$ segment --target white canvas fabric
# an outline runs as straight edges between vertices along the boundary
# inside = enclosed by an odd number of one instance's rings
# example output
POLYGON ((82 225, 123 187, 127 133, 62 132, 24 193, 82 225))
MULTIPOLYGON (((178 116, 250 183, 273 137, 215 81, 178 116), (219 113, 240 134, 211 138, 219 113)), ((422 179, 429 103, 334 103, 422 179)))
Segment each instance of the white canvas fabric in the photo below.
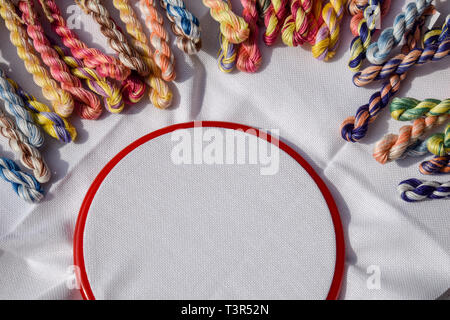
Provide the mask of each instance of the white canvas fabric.
MULTIPOLYGON (((187 57, 174 48, 177 64, 178 77, 174 89, 174 107, 164 111, 152 107, 147 100, 128 108, 120 115, 105 114, 99 121, 83 121, 74 116, 72 120, 80 135, 76 143, 63 145, 48 138, 42 152, 53 173, 52 183, 45 185, 48 194, 40 205, 28 205, 15 196, 9 185, 0 182, 1 203, 0 216, 0 299, 80 299, 79 291, 68 289, 67 280, 71 276, 73 232, 78 211, 85 194, 96 175, 111 158, 126 146, 143 135, 167 125, 194 120, 218 120, 236 122, 267 129, 280 129, 281 138, 309 161, 329 186, 338 204, 346 233, 346 270, 341 299, 435 299, 450 287, 450 248, 448 199, 411 204, 401 201, 396 193, 396 186, 402 179, 420 177, 417 167, 420 160, 409 159, 382 166, 371 158, 374 143, 387 132, 396 132, 404 124, 392 120, 386 110, 371 127, 367 136, 359 145, 343 142, 339 132, 340 123, 361 105, 366 103, 379 84, 360 89, 353 85, 347 63, 351 36, 348 30, 348 16, 343 23, 342 43, 335 59, 328 63, 315 60, 310 51, 302 48, 287 48, 279 44, 272 48, 261 45, 264 61, 260 72, 253 74, 238 73, 222 74, 217 67, 217 25, 199 1, 190 1, 187 6, 200 20, 203 30, 203 49, 198 56, 187 57)), ((450 63, 448 59, 416 68, 408 76, 398 95, 419 98, 448 98, 450 63)), ((0 66, 24 88, 42 99, 41 93, 31 80, 8 37, 4 24, 0 23, 1 58, 0 66)), ((94 21, 82 13, 79 35, 89 44, 112 53, 94 21)), ((394 18, 407 1, 393 1, 392 9, 383 21, 383 26, 391 26, 394 18)), ((442 13, 438 25, 449 12, 448 1, 437 0, 436 6, 442 13)), ((0 154, 13 158, 4 139, 0 139, 0 154)), ((60 1, 64 13, 74 2, 60 1)), ((118 13, 108 1, 114 17, 118 21, 118 13)), ((237 12, 242 9, 238 1, 232 1, 237 12)), ((295 289, 284 294, 295 299, 295 289)), ((431 179, 445 181, 449 177, 439 176, 431 179)))

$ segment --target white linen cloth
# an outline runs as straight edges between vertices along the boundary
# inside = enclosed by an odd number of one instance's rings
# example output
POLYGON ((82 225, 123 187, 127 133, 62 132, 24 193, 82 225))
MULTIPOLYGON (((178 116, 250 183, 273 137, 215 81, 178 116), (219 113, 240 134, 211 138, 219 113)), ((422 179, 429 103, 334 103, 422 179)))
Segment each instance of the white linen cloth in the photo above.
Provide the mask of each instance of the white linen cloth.
MULTIPOLYGON (((264 62, 260 72, 253 74, 240 73, 224 74, 218 70, 216 61, 218 24, 212 20, 201 1, 186 1, 188 7, 200 20, 203 31, 203 49, 197 56, 187 57, 174 47, 178 75, 174 92, 174 107, 163 112, 150 105, 147 99, 137 105, 129 107, 120 115, 106 114, 98 121, 71 120, 78 130, 79 136, 76 143, 63 145, 47 137, 43 153, 53 173, 52 182, 46 186, 46 199, 38 205, 28 205, 16 197, 8 184, 0 182, 0 299, 64 299, 81 297, 76 290, 68 290, 66 282, 72 260, 72 242, 77 213, 86 192, 96 175, 111 158, 126 146, 146 133, 171 124, 193 120, 221 120, 241 123, 262 128, 279 128, 281 137, 311 163, 329 186, 339 206, 346 236, 347 253, 345 278, 341 297, 346 299, 435 299, 450 287, 450 237, 448 229, 450 222, 448 200, 433 201, 411 204, 401 201, 396 193, 396 185, 403 179, 420 176, 417 167, 420 160, 407 160, 382 166, 371 158, 373 144, 387 132, 396 132, 403 124, 391 119, 387 109, 371 126, 367 137, 359 144, 345 143, 340 136, 338 125, 361 105, 367 103, 371 94, 380 88, 379 84, 357 89, 351 82, 351 74, 347 67, 349 44, 351 40, 347 16, 342 25, 342 42, 335 59, 328 63, 315 60, 310 51, 302 48, 287 48, 279 44, 270 49, 261 44, 264 62), (379 287, 367 284, 379 274, 379 287)), ((409 74, 398 95, 419 98, 449 98, 449 58, 443 61, 416 68, 409 74)), ((45 101, 16 53, 2 22, 0 28, 1 51, 0 66, 24 88, 45 101)), ((82 13, 81 28, 76 32, 89 44, 112 53, 94 21, 82 13)), ((383 19, 383 27, 391 26, 394 18, 407 1, 393 1, 391 12, 383 19)), ((438 25, 450 11, 449 0, 439 0, 436 5, 441 14, 438 25)), ((8 150, 4 139, 0 141, 1 156, 15 157, 8 150)), ((64 12, 74 1, 59 1, 64 12)), ((118 22, 118 13, 109 2, 105 2, 118 22)), ((236 12, 241 12, 239 1, 232 1, 236 12)), ((442 182, 449 177, 430 177, 442 182)))

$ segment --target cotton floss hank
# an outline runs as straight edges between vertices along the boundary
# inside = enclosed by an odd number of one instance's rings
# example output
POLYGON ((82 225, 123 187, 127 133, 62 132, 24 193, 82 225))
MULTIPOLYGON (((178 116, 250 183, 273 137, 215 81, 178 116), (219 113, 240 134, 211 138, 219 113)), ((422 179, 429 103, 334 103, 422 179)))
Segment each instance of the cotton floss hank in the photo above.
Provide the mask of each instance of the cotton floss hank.
POLYGON ((201 38, 201 34, 199 20, 190 12, 186 8, 186 6, 183 0, 161 0, 160 3, 163 8, 166 12, 166 14, 172 25, 172 30, 176 37, 176 44, 179 49, 189 55, 194 55, 200 50, 202 45, 201 38))
POLYGON ((43 136, 40 130, 35 123, 29 110, 27 109, 23 100, 16 92, 15 88, 9 83, 4 71, 0 67, 0 99, 4 101, 6 112, 15 118, 17 126, 26 137, 30 144, 36 147, 42 146, 44 142, 43 136))
POLYGON ((64 117, 68 116, 72 113, 74 106, 74 102, 70 94, 60 88, 56 81, 53 80, 49 74, 46 68, 43 67, 40 60, 30 42, 22 20, 17 16, 15 6, 8 0, 0 0, 0 13, 5 22, 6 27, 10 32, 10 40, 17 49, 18 56, 22 59, 28 72, 33 75, 34 82, 40 87, 45 98, 51 102, 54 109, 57 113, 64 117))
POLYGON ((27 173, 23 172, 17 164, 13 161, 7 158, 0 157, 0 177, 7 182, 11 183, 13 189, 19 197, 29 203, 37 203, 41 201, 44 196, 42 187, 36 179, 32 176, 27 173))
POLYGON ((237 61, 236 65, 239 70, 245 72, 253 73, 257 71, 260 67, 262 62, 262 55, 260 50, 258 46, 258 21, 257 0, 241 0, 243 8, 242 16, 247 23, 249 27, 250 33, 248 39, 243 42, 240 46, 238 50, 237 61))
POLYGON ((161 76, 164 81, 172 81, 176 79, 175 63, 175 59, 171 49, 168 43, 169 37, 167 32, 164 27, 164 19, 158 12, 154 0, 140 0, 139 7, 144 17, 146 26, 150 34, 150 42, 154 50, 153 59, 161 71, 161 76))
POLYGON ((422 201, 428 199, 442 199, 450 197, 450 181, 448 182, 442 183, 434 181, 427 181, 416 179, 409 179, 401 182, 400 183, 397 189, 399 194, 404 201, 409 202, 415 202, 422 201))
POLYGON ((153 58, 153 54, 142 26, 128 0, 114 0, 113 3, 116 8, 120 11, 120 18, 126 25, 126 29, 128 33, 132 38, 131 46, 142 58, 147 67, 150 71, 150 73, 145 79, 150 87, 149 96, 152 103, 156 108, 165 109, 171 106, 173 94, 167 83, 161 78, 161 71, 156 64, 153 58))
POLYGON ((40 102, 33 96, 24 91, 12 78, 8 78, 8 82, 13 86, 16 92, 23 100, 27 108, 32 114, 34 121, 42 127, 47 134, 56 139, 64 143, 69 143, 76 140, 77 132, 75 128, 71 125, 69 121, 51 110, 48 106, 40 102))
POLYGON ((35 11, 33 1, 28 0, 19 2, 19 8, 22 13, 22 20, 26 23, 28 35, 33 41, 36 50, 40 53, 42 60, 49 68, 50 72, 54 79, 60 83, 63 90, 69 92, 76 101, 76 105, 79 109, 79 113, 82 118, 92 120, 98 119, 103 110, 99 100, 93 93, 85 89, 79 79, 72 74, 67 66, 54 49, 47 37, 35 11))

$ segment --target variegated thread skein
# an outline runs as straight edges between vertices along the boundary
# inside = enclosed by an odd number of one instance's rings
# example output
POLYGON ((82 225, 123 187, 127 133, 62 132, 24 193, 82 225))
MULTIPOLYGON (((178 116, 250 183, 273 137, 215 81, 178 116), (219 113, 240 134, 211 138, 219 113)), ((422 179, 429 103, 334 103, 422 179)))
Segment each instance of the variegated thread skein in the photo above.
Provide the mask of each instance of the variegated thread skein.
POLYGON ((112 113, 121 113, 125 105, 121 89, 115 83, 108 80, 104 77, 102 77, 93 69, 85 67, 83 62, 75 57, 70 56, 68 52, 57 46, 53 46, 63 60, 70 68, 73 75, 80 79, 84 80, 91 90, 103 98, 104 104, 108 111, 112 113))
POLYGON ((385 136, 376 144, 374 152, 374 158, 379 162, 384 164, 389 161, 395 160, 403 158, 409 147, 413 145, 431 129, 446 122, 450 116, 450 99, 441 101, 434 99, 428 99, 421 101, 411 98, 395 98, 390 105, 391 116, 396 120, 405 121, 415 120, 412 125, 403 126, 400 130, 398 135, 393 134, 389 134, 385 136))
POLYGON ((116 24, 112 19, 107 9, 102 4, 100 0, 74 0, 85 12, 94 18, 100 26, 100 30, 107 39, 110 47, 116 51, 119 57, 119 59, 124 65, 133 70, 137 71, 139 75, 144 76, 148 75, 150 71, 147 65, 133 47, 129 45, 128 41, 124 35, 119 29, 116 24))
POLYGON ((131 44, 133 48, 142 58, 147 67, 150 71, 149 77, 146 77, 146 81, 150 87, 150 91, 149 93, 150 99, 154 106, 161 109, 165 109, 171 105, 173 95, 168 85, 161 77, 161 71, 156 64, 153 58, 153 54, 149 44, 148 39, 143 30, 143 27, 139 21, 134 10, 131 6, 129 0, 114 0, 114 6, 119 9, 121 19, 126 25, 126 29, 128 33, 132 38, 131 44))
POLYGON ((337 48, 339 44, 340 34, 340 24, 345 12, 345 0, 331 0, 323 7, 322 14, 323 22, 319 29, 316 37, 316 41, 312 48, 312 52, 314 57, 320 60, 324 60, 326 61, 332 58, 336 53, 337 48))
POLYGON ((241 0, 243 8, 242 16, 249 26, 250 32, 248 39, 243 42, 238 49, 237 66, 238 69, 245 72, 249 72, 253 73, 257 71, 261 65, 262 61, 262 55, 258 45, 258 12, 256 6, 256 0, 241 0))
POLYGON ((25 92, 15 81, 8 77, 8 82, 13 86, 16 92, 23 100, 27 109, 31 112, 35 122, 41 126, 50 136, 65 143, 69 143, 75 140, 77 135, 77 131, 67 120, 51 110, 48 106, 36 100, 35 97, 25 92))
MULTIPOLYGON (((235 69, 239 47, 240 46, 229 41, 221 31, 219 31, 218 34, 219 49, 218 56, 218 66, 221 71, 225 73, 229 73, 235 69)), ((232 9, 230 0, 221 0, 227 2, 230 10, 232 9)))
POLYGON ((27 138, 28 142, 32 145, 36 147, 42 146, 44 139, 42 134, 40 130, 36 125, 33 120, 31 113, 27 109, 23 100, 16 92, 14 88, 8 81, 5 73, 0 67, 0 99, 4 101, 6 110, 10 115, 14 117, 16 122, 17 126, 21 131, 27 138))
POLYGON ((264 40, 265 44, 269 46, 274 45, 282 29, 285 20, 289 14, 288 4, 289 0, 272 0, 272 2, 268 9, 264 19, 264 23, 266 27, 266 30, 264 36, 264 40))
POLYGON ((157 12, 155 4, 155 0, 140 0, 139 5, 145 19, 145 23, 150 33, 150 42, 154 49, 153 59, 161 71, 162 78, 167 81, 172 81, 176 79, 175 64, 175 59, 168 43, 169 37, 167 32, 164 27, 164 18, 157 12))
POLYGON ((243 18, 236 15, 232 10, 230 6, 227 1, 219 0, 202 0, 204 5, 210 9, 210 14, 213 19, 220 23, 220 30, 224 37, 230 42, 234 44, 238 44, 244 42, 249 36, 250 31, 247 22, 243 18))
POLYGON ((24 200, 29 203, 35 203, 40 202, 43 198, 43 190, 41 186, 37 180, 33 177, 27 173, 23 172, 17 164, 11 160, 3 157, 0 157, 0 177, 6 181, 12 184, 12 186, 17 195, 24 200))
POLYGON ((96 69, 102 77, 109 77, 121 81, 126 79, 130 74, 130 69, 123 65, 120 61, 113 57, 102 53, 100 50, 92 48, 88 48, 87 45, 80 40, 74 31, 68 28, 65 20, 62 16, 60 11, 54 0, 39 0, 42 7, 47 14, 47 18, 50 22, 55 33, 59 35, 65 46, 70 49, 74 57, 83 61, 88 68, 96 69))
POLYGON ((450 197, 450 181, 448 182, 442 183, 434 181, 425 181, 417 179, 410 179, 400 182, 397 190, 403 200, 409 202, 413 202, 422 201, 428 199, 442 199, 450 197))
POLYGON ((320 1, 306 0, 292 0, 290 6, 290 15, 288 15, 284 21, 283 26, 281 31, 282 35, 282 39, 285 44, 289 46, 295 46, 302 45, 306 42, 314 45, 319 26, 323 22, 321 17, 322 5, 320 1))
POLYGON ((366 55, 369 61, 374 64, 381 64, 387 60, 391 51, 400 43, 404 36, 411 31, 415 23, 422 15, 431 4, 433 0, 417 0, 408 4, 404 12, 400 13, 395 19, 393 27, 384 29, 378 39, 378 41, 373 43, 368 47, 366 55))
MULTIPOLYGON (((350 7, 350 4, 348 8, 349 13, 353 16, 350 22, 350 29, 352 33, 355 37, 359 36, 359 30, 360 32, 359 26, 361 22, 364 18, 364 11, 366 7, 367 9, 368 4, 368 0, 362 0, 361 2, 360 0, 360 5, 357 5, 356 9, 350 7)), ((381 17, 383 18, 389 11, 391 4, 391 0, 384 0, 381 4, 381 17)))
POLYGON ((42 90, 44 97, 50 101, 55 111, 63 117, 71 114, 74 107, 74 102, 70 94, 60 88, 56 81, 51 78, 46 68, 43 67, 40 60, 31 44, 24 26, 15 12, 15 6, 8 0, 0 0, 0 13, 5 22, 6 27, 10 32, 10 40, 17 49, 18 56, 22 59, 28 72, 33 75, 33 80, 42 90))
POLYGON ((161 0, 160 3, 162 7, 166 10, 166 14, 172 25, 172 31, 177 36, 176 43, 178 48, 187 54, 192 55, 197 53, 201 48, 202 44, 199 20, 190 12, 186 8, 185 4, 183 0, 161 0))
POLYGON ((361 106, 357 111, 355 116, 347 118, 342 124, 340 129, 343 139, 352 142, 356 142, 363 138, 367 133, 369 124, 377 118, 381 110, 386 107, 390 100, 400 88, 401 82, 406 78, 407 72, 413 65, 417 64, 422 65, 430 61, 437 61, 442 59, 450 53, 450 39, 447 39, 447 24, 449 20, 447 18, 447 22, 442 29, 442 33, 438 36, 433 32, 429 32, 424 35, 424 49, 416 48, 412 50, 408 56, 413 56, 405 63, 400 65, 395 72, 383 86, 381 90, 372 95, 368 104, 361 106))
POLYGON ((443 156, 447 155, 450 151, 450 123, 448 123, 444 132, 435 134, 426 140, 426 144, 429 151, 435 155, 439 156, 443 156))
POLYGON ((425 175, 443 174, 447 174, 450 173, 450 155, 446 155, 446 156, 439 157, 441 156, 436 156, 430 160, 425 161, 420 164, 419 169, 420 172, 425 175))
POLYGON ((102 114, 102 107, 98 98, 91 92, 85 89, 79 79, 71 74, 69 69, 65 63, 60 58, 58 54, 53 48, 45 33, 43 28, 38 19, 34 6, 33 1, 27 0, 19 2, 19 7, 22 13, 22 18, 27 25, 27 30, 29 37, 33 40, 34 46, 40 54, 43 61, 48 67, 53 78, 61 84, 62 89, 70 93, 76 100, 80 116, 85 119, 95 120, 102 114))
POLYGON ((34 147, 28 143, 26 137, 15 127, 14 122, 10 119, 2 112, 0 112, 0 134, 9 140, 9 145, 12 151, 14 151, 20 158, 21 163, 27 168, 33 171, 34 177, 41 183, 48 182, 51 176, 51 173, 43 159, 40 152, 34 147))

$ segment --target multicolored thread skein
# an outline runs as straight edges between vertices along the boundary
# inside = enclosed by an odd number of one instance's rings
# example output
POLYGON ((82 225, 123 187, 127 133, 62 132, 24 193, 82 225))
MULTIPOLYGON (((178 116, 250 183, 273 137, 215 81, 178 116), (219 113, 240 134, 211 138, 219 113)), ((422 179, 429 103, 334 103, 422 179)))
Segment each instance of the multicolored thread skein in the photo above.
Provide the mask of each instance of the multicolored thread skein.
POLYGON ((147 65, 133 47, 129 45, 128 41, 111 17, 107 9, 102 4, 100 0, 74 0, 85 12, 87 14, 91 15, 100 26, 100 30, 107 39, 109 44, 112 49, 117 52, 120 61, 126 66, 132 70, 135 70, 140 76, 147 76, 150 71, 147 65))
POLYGON ((447 155, 450 151, 450 122, 446 127, 444 133, 439 133, 435 134, 426 140, 426 144, 429 151, 435 155, 439 156, 443 156, 447 155))
MULTIPOLYGON (((95 93, 103 98, 104 104, 108 111, 112 113, 121 113, 125 105, 121 89, 115 83, 108 80, 104 77, 102 77, 93 69, 85 67, 82 61, 69 55, 68 51, 56 46, 53 47, 71 70, 71 73, 79 79, 84 80, 90 89, 95 93)), ((130 94, 126 95, 130 97, 130 94)))
POLYGON ((171 49, 168 43, 169 37, 167 32, 164 27, 164 18, 157 12, 154 0, 140 0, 139 7, 142 12, 147 28, 150 33, 150 42, 154 49, 153 59, 161 71, 161 76, 164 81, 172 81, 176 79, 175 64, 175 59, 171 49))
POLYGON ((412 30, 415 23, 422 15, 431 4, 433 0, 417 0, 408 4, 405 11, 396 16, 393 27, 384 29, 377 41, 371 44, 367 50, 366 56, 369 61, 374 64, 381 64, 387 60, 391 51, 400 43, 404 36, 412 30))
POLYGON ((149 96, 152 103, 155 107, 162 109, 168 108, 171 104, 173 95, 168 85, 161 77, 161 71, 156 64, 153 58, 153 54, 146 35, 143 30, 143 27, 138 19, 134 10, 131 6, 129 0, 114 0, 113 3, 116 8, 120 11, 120 18, 126 25, 126 29, 128 33, 132 38, 131 46, 142 58, 147 67, 151 71, 147 78, 146 76, 146 81, 150 87, 149 96))
POLYGON ((241 0, 243 8, 242 16, 247 23, 249 27, 250 33, 248 39, 243 42, 240 46, 238 50, 236 67, 241 71, 253 73, 257 71, 261 65, 262 61, 262 55, 258 45, 258 37, 259 33, 258 24, 258 16, 257 5, 256 0, 241 0))
POLYGON ((176 43, 178 48, 187 54, 191 55, 195 54, 200 50, 202 45, 200 27, 199 21, 191 12, 187 11, 185 4, 183 0, 160 0, 161 6, 166 10, 166 14, 172 25, 172 31, 177 36, 176 43))
POLYGON ((40 53, 42 60, 48 67, 53 78, 61 84, 62 89, 70 93, 76 101, 76 105, 79 109, 79 113, 82 118, 93 120, 98 119, 103 110, 99 100, 94 94, 83 87, 81 81, 76 77, 72 75, 68 67, 53 48, 45 33, 43 28, 39 21, 35 10, 33 1, 28 0, 19 2, 19 8, 22 13, 22 20, 26 23, 28 35, 33 41, 36 50, 40 53))
POLYGON ((0 99, 4 101, 6 112, 13 116, 17 124, 17 126, 21 131, 27 138, 28 142, 35 147, 39 147, 43 145, 44 139, 42 134, 40 130, 34 122, 32 116, 30 112, 26 107, 24 102, 20 96, 16 92, 13 86, 9 83, 5 73, 0 67, 0 99))
POLYGON ((8 139, 9 145, 12 151, 19 156, 21 163, 28 169, 32 170, 35 178, 41 183, 45 183, 49 181, 51 173, 42 157, 40 152, 33 146, 28 143, 27 139, 16 127, 13 121, 6 116, 1 110, 0 113, 0 135, 8 139))
POLYGON ((314 44, 319 27, 322 23, 322 19, 321 15, 322 9, 322 5, 321 1, 303 0, 292 0, 290 6, 290 13, 284 21, 281 32, 283 42, 288 46, 295 46, 302 45, 305 43, 314 44))
POLYGON ((445 155, 447 156, 441 156, 443 157, 436 156, 430 160, 425 161, 420 164, 419 169, 420 172, 425 175, 446 174, 450 173, 450 155, 445 155))
POLYGON ((45 98, 51 102, 54 109, 57 113, 64 117, 68 116, 72 113, 74 106, 74 102, 70 94, 60 88, 56 81, 51 78, 46 68, 43 67, 40 60, 30 42, 22 20, 17 16, 15 7, 10 0, 0 0, 0 13, 5 22, 6 27, 10 32, 10 40, 17 49, 18 56, 22 59, 28 72, 33 75, 34 82, 40 87, 45 98))
POLYGON ((17 164, 13 161, 7 158, 1 157, 0 160, 0 177, 4 180, 12 184, 13 189, 17 194, 22 199, 29 203, 36 203, 40 202, 43 198, 43 190, 41 186, 37 180, 33 177, 27 173, 23 172, 17 164))
POLYGON ((376 160, 383 164, 389 161, 396 160, 404 157, 407 152, 411 154, 416 153, 416 156, 426 153, 427 149, 426 144, 424 152, 417 154, 418 149, 423 148, 416 143, 430 130, 435 127, 446 122, 450 117, 450 100, 444 100, 428 99, 421 101, 411 98, 395 98, 390 105, 390 109, 392 117, 397 120, 404 121, 414 120, 414 124, 401 127, 398 135, 392 134, 385 135, 375 146, 373 155, 376 160), (408 150, 409 147, 414 145, 413 150, 408 150))
POLYGON ((401 182, 397 188, 399 194, 403 200, 409 202, 413 202, 422 201, 428 199, 442 199, 450 197, 450 181, 448 182, 442 183, 434 181, 425 181, 417 179, 409 179, 401 182))
MULTIPOLYGON (((225 73, 229 73, 235 69, 237 56, 239 48, 238 45, 231 42, 225 37, 219 29, 218 34, 219 51, 218 54, 218 66, 221 71, 225 73)), ((227 0, 222 1, 228 1, 229 8, 231 11, 231 3, 227 0)))
POLYGON ((359 35, 358 26, 360 23, 363 18, 364 20, 364 11, 365 9, 368 5, 368 0, 351 0, 347 1, 346 9, 348 13, 352 16, 350 24, 350 29, 352 33, 355 37, 359 35))
MULTIPOLYGON (((373 65, 369 66, 363 70, 358 72, 353 75, 352 81, 356 86, 361 87, 369 84, 376 81, 388 78, 392 74, 396 71, 400 64, 407 62, 407 59, 414 59, 417 55, 412 56, 412 52, 407 52, 402 49, 402 53, 398 54, 383 64, 379 65, 373 65)), ((428 32, 432 35, 433 33, 438 36, 442 35, 443 38, 449 32, 444 30, 435 29, 428 32)), ((428 16, 434 13, 434 7, 430 7, 431 10, 427 10, 421 17, 422 21, 418 23, 423 23, 428 16)), ((447 20, 444 26, 448 26, 449 22, 447 20)))
POLYGON ((25 92, 15 81, 8 77, 8 82, 13 86, 16 92, 23 100, 27 108, 32 114, 34 121, 42 127, 46 133, 47 133, 52 137, 65 143, 69 143, 75 140, 77 135, 77 131, 67 120, 51 110, 48 106, 36 100, 35 97, 25 92))
POLYGON ((235 44, 239 44, 245 41, 249 37, 250 31, 247 22, 243 18, 236 15, 232 10, 230 6, 228 1, 220 0, 202 0, 204 5, 210 9, 210 14, 213 19, 220 23, 220 31, 225 38, 231 43, 235 44))
POLYGON ((70 49, 74 57, 83 61, 88 68, 96 69, 99 74, 103 77, 109 77, 121 81, 125 80, 129 76, 131 71, 117 59, 103 53, 99 49, 90 48, 78 38, 75 32, 67 27, 67 24, 54 0, 39 0, 44 12, 52 27, 55 32, 61 39, 64 45, 65 46, 70 49))
POLYGON ((323 7, 322 14, 323 22, 320 27, 316 37, 316 41, 312 48, 313 56, 317 59, 326 61, 334 57, 339 44, 340 32, 340 24, 345 12, 345 4, 346 0, 331 0, 323 7))
POLYGON ((369 0, 368 6, 364 9, 363 16, 358 25, 357 34, 353 40, 350 46, 350 55, 349 68, 354 72, 359 70, 366 56, 366 52, 372 40, 372 36, 375 30, 377 22, 377 19, 380 19, 381 13, 381 7, 384 1, 382 0, 369 0))
MULTIPOLYGON (((390 100, 399 90, 401 82, 406 78, 407 72, 413 65, 417 64, 421 65, 431 61, 435 61, 440 60, 448 55, 450 51, 450 39, 442 39, 447 36, 447 32, 442 32, 438 38, 435 32, 427 32, 424 36, 425 49, 415 48, 407 55, 412 57, 413 64, 409 61, 399 66, 396 71, 383 86, 381 90, 372 95, 368 104, 361 106, 357 111, 355 116, 347 118, 342 124, 340 129, 343 139, 352 142, 356 142, 363 138, 367 133, 369 124, 375 120, 382 109, 387 106, 390 100)), ((442 30, 444 30, 448 27, 445 25, 442 30)))
POLYGON ((289 14, 288 5, 289 0, 272 0, 264 19, 264 23, 266 27, 266 30, 264 36, 264 40, 265 44, 269 46, 274 45, 277 39, 280 34, 285 21, 289 14))

